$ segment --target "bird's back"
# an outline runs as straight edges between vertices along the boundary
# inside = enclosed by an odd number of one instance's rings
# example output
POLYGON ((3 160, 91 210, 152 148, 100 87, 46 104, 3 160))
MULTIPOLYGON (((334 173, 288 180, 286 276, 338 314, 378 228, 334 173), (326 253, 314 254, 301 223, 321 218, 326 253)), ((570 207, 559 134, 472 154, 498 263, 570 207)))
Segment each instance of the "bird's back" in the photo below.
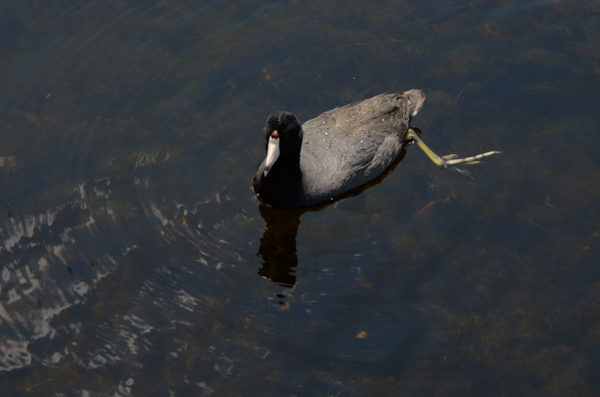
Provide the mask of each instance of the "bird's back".
POLYGON ((421 90, 412 90, 404 93, 382 94, 366 100, 357 102, 326 112, 303 124, 304 137, 299 165, 303 174, 302 182, 306 201, 314 204, 330 200, 371 181, 383 173, 400 154, 411 118, 420 110, 426 97, 421 90))

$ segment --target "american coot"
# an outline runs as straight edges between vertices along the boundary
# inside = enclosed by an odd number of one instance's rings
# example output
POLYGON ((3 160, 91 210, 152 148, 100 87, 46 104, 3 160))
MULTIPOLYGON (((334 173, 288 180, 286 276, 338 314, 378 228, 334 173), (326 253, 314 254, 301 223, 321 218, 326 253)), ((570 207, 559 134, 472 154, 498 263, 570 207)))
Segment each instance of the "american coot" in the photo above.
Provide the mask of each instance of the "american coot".
POLYGON ((268 117, 264 131, 267 156, 260 166, 254 179, 254 188, 260 200, 275 208, 290 208, 310 206, 332 201, 336 198, 375 179, 387 169, 399 155, 403 146, 410 141, 415 141, 437 165, 446 168, 451 167, 466 176, 468 172, 454 168, 452 164, 465 163, 477 163, 476 159, 500 152, 491 152, 464 159, 456 159, 455 154, 440 158, 427 148, 414 131, 408 127, 411 120, 419 111, 425 100, 423 91, 414 89, 403 93, 383 94, 328 111, 302 125, 297 117, 289 112, 277 111, 268 117))

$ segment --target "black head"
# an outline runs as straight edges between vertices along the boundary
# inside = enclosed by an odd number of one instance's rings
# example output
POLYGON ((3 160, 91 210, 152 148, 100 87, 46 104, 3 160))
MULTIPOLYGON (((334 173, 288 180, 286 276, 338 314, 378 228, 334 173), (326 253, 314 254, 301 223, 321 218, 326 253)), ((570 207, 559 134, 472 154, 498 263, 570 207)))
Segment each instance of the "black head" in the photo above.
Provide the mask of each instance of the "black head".
POLYGON ((294 114, 283 111, 276 111, 269 116, 264 129, 265 149, 267 151, 269 140, 273 132, 277 131, 280 141, 279 145, 280 155, 283 158, 287 156, 295 154, 299 155, 302 143, 303 133, 301 124, 299 120, 294 114))
POLYGON ((299 119, 293 114, 282 111, 277 111, 270 115, 263 130, 267 155, 258 170, 254 180, 254 188, 262 201, 276 207, 290 207, 290 203, 293 198, 301 196, 302 184, 302 174, 300 168, 300 155, 302 147, 303 133, 299 119))

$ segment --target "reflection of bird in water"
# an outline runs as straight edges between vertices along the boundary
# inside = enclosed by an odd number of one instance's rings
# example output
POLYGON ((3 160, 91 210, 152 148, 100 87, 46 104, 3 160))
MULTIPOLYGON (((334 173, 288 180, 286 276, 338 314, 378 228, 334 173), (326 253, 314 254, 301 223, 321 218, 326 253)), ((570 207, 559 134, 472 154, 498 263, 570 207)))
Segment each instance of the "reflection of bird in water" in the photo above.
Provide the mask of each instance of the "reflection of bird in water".
POLYGON ((463 159, 457 159, 455 154, 439 158, 422 142, 415 131, 409 127, 410 121, 420 110, 426 98, 421 90, 411 90, 405 93, 383 94, 326 112, 302 125, 296 116, 288 112, 278 111, 269 116, 264 131, 267 156, 259 168, 255 177, 254 186, 260 200, 273 207, 280 208, 304 207, 329 202, 373 180, 386 171, 399 155, 403 146, 414 140, 439 167, 454 169, 467 177, 469 172, 455 168, 454 164, 464 163, 473 164, 479 159, 500 152, 490 152, 463 159))
POLYGON ((283 211, 270 208, 264 205, 259 205, 259 211, 266 224, 266 228, 260 243, 259 254, 262 258, 264 262, 262 268, 257 272, 262 276, 278 284, 288 287, 292 287, 296 282, 296 276, 292 274, 298 263, 296 251, 296 238, 298 229, 300 222, 300 217, 304 210, 293 210, 283 211))

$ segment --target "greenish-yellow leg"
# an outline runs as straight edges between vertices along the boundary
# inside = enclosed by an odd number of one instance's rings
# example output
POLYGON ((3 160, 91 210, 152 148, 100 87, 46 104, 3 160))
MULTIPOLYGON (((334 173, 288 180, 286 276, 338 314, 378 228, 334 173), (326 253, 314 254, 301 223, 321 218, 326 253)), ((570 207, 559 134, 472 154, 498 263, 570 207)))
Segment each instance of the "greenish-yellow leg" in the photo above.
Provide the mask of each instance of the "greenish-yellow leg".
POLYGON ((469 171, 459 169, 454 166, 456 164, 476 164, 481 162, 477 161, 482 158, 496 154, 502 153, 498 151, 492 151, 461 159, 459 159, 457 155, 453 154, 441 157, 436 154, 423 142, 415 131, 410 127, 407 134, 407 140, 414 140, 417 144, 438 167, 447 169, 449 168, 459 173, 464 176, 471 178, 469 171))

